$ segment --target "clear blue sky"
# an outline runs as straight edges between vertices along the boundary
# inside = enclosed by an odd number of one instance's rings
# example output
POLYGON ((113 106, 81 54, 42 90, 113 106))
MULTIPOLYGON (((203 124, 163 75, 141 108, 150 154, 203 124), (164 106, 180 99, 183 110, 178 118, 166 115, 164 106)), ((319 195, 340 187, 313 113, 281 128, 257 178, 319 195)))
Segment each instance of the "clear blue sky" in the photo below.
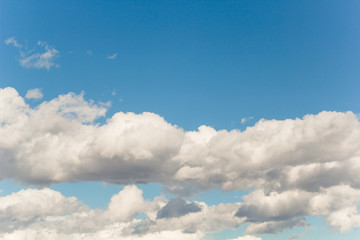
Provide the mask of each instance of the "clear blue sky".
MULTIPOLYGON (((106 116, 110 117, 117 112, 152 112, 164 117, 166 121, 189 131, 195 130, 201 125, 207 125, 219 130, 244 129, 262 119, 275 119, 300 118, 307 114, 317 114, 322 111, 360 112, 360 1, 145 1, 23 1, 1 0, 0 5, 0 87, 14 87, 22 97, 31 89, 41 89, 43 100, 28 100, 31 106, 56 98, 60 94, 85 92, 85 98, 100 102, 112 101, 106 116), (20 65, 22 50, 29 56, 41 48, 37 41, 46 42, 46 46, 56 49, 57 55, 51 60, 56 66, 47 68, 20 65), (13 37, 22 48, 5 42, 13 37)), ((102 182, 76 183, 64 183, 50 186, 66 196, 76 196, 91 207, 105 208, 111 196, 121 190, 122 186, 104 186, 102 182), (93 190, 100 194, 91 198, 93 190)), ((323 220, 309 217, 315 229, 308 229, 303 239, 344 239, 355 240, 359 230, 354 230, 342 235, 334 235, 323 220)), ((246 193, 241 191, 227 192, 212 189, 189 198, 214 204, 236 201, 246 193)), ((148 199, 163 192, 161 184, 139 185, 148 199)), ((0 182, 3 196, 26 186, 14 183, 12 179, 0 182)), ((246 228, 242 227, 234 231, 227 230, 210 236, 220 240, 242 235, 246 228)), ((304 229, 286 230, 278 235, 257 235, 266 240, 274 239, 285 240, 294 232, 301 234, 304 229)), ((99 123, 104 123, 106 118, 100 118, 99 123)), ((174 195, 166 194, 170 198, 174 195)))

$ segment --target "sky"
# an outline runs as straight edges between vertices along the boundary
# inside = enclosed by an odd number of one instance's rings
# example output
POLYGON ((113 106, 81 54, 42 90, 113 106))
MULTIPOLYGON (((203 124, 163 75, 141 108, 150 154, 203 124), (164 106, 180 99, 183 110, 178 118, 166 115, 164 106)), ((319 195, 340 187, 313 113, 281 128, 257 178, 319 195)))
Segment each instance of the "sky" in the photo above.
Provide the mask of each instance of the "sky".
POLYGON ((360 1, 123 1, 22 1, 1 0, 0 5, 0 239, 71 239, 120 239, 243 240, 332 239, 357 240, 360 233, 360 80, 360 1))

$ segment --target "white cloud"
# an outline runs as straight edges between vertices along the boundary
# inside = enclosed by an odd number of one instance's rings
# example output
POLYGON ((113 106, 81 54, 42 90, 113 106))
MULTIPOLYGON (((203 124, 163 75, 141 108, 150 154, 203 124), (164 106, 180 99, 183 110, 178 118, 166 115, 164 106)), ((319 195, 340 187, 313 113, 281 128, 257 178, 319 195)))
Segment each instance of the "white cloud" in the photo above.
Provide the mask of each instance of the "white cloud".
POLYGON ((91 50, 87 50, 86 53, 86 54, 90 56, 94 54, 93 53, 91 50))
POLYGON ((59 65, 54 63, 55 58, 59 55, 59 51, 54 48, 55 47, 50 47, 46 42, 38 41, 37 45, 41 48, 40 52, 35 52, 31 51, 25 52, 20 52, 21 60, 20 58, 20 63, 22 67, 27 68, 34 68, 39 69, 44 68, 48 70, 52 67, 59 67, 59 65))
POLYGON ((54 62, 59 55, 59 51, 53 47, 49 46, 46 42, 42 41, 37 41, 37 47, 30 50, 26 49, 28 48, 23 48, 22 45, 17 42, 14 37, 13 37, 6 40, 5 43, 9 45, 10 43, 14 46, 19 49, 20 57, 19 61, 21 66, 25 68, 31 68, 40 69, 44 68, 48 70, 53 67, 59 67, 59 65, 54 62))
POLYGON ((255 236, 249 235, 244 235, 246 236, 236 238, 234 239, 226 239, 229 240, 263 240, 260 238, 255 236))
POLYGON ((117 53, 112 54, 114 55, 107 56, 108 59, 115 59, 117 57, 117 53))
POLYGON ((31 189, 23 190, 4 197, 0 197, 0 239, 21 239, 26 235, 28 239, 136 239, 202 239, 207 232, 223 230, 223 228, 238 226, 243 222, 232 215, 236 210, 237 204, 221 204, 217 206, 208 206, 202 202, 196 203, 202 206, 202 211, 188 214, 180 217, 167 220, 156 218, 158 212, 169 201, 163 196, 156 197, 151 201, 143 200, 142 191, 135 186, 128 186, 112 197, 106 210, 88 208, 73 197, 65 197, 58 192, 48 189, 31 189), (141 212, 146 217, 142 219, 136 218, 141 212))
POLYGON ((18 41, 14 38, 16 37, 13 37, 6 39, 5 42, 7 45, 11 45, 11 43, 14 47, 18 48, 22 48, 23 46, 17 42, 18 41))
POLYGON ((243 124, 253 119, 253 117, 249 117, 247 118, 242 118, 241 120, 241 124, 243 124))
POLYGON ((291 237, 288 239, 299 239, 304 237, 306 233, 306 231, 305 231, 301 233, 297 235, 298 234, 293 233, 291 237))
POLYGON ((25 96, 25 98, 30 99, 40 99, 44 96, 43 95, 41 91, 42 90, 38 88, 36 89, 32 89, 28 90, 25 96))
MULTIPOLYGON (((302 119, 270 120, 261 120, 244 131, 235 130, 229 131, 223 130, 217 131, 209 126, 200 126, 197 131, 185 131, 178 127, 167 122, 157 114, 151 113, 136 114, 119 112, 106 120, 104 124, 98 124, 95 120, 106 115, 106 107, 85 100, 83 94, 77 95, 73 93, 62 95, 50 101, 45 101, 35 108, 31 108, 13 88, 0 89, 0 179, 13 179, 27 184, 44 185, 58 182, 81 181, 99 181, 123 184, 132 184, 148 182, 156 182, 179 194, 183 194, 204 189, 219 188, 227 191, 252 188, 256 190, 244 197, 244 202, 233 205, 226 205, 225 211, 220 205, 214 208, 202 206, 202 211, 181 215, 182 223, 178 222, 176 218, 156 218, 157 212, 167 204, 157 205, 157 211, 153 211, 151 221, 142 223, 137 229, 149 228, 164 231, 174 228, 193 232, 194 221, 203 222, 199 229, 212 232, 216 228, 235 227, 244 222, 249 223, 247 234, 275 232, 296 226, 307 226, 303 216, 324 216, 329 225, 340 231, 346 231, 360 226, 359 213, 356 205, 360 203, 360 124, 358 116, 351 112, 322 112, 316 115, 306 115, 302 119), (213 211, 223 220, 212 226, 212 218, 201 214, 213 211), (151 224, 155 219, 158 224, 151 224)), ((136 214, 139 209, 132 209, 128 214, 114 208, 114 212, 121 212, 125 222, 136 214)), ((140 199, 139 206, 146 208, 146 203, 135 190, 132 194, 140 199)), ((121 202, 122 196, 114 199, 121 202)))

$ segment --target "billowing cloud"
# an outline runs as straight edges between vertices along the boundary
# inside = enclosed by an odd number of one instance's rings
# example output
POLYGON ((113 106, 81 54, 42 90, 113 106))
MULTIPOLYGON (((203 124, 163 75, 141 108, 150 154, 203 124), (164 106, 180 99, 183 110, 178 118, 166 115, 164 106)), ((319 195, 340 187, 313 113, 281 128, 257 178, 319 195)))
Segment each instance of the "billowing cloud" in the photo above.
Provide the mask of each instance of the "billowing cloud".
POLYGON ((39 88, 35 89, 32 89, 28 90, 25 96, 25 98, 30 99, 41 99, 43 96, 41 89, 37 89, 39 88))
POLYGON ((25 235, 27 239, 121 239, 201 239, 211 229, 216 229, 212 226, 220 222, 226 224, 217 229, 238 226, 241 221, 233 216, 235 208, 233 204, 214 206, 208 206, 200 201, 204 211, 200 212, 194 212, 185 216, 171 219, 167 224, 165 220, 156 219, 157 213, 169 201, 163 196, 155 197, 152 201, 144 200, 142 196, 142 191, 135 186, 126 186, 123 190, 113 196, 105 210, 97 209, 91 209, 81 203, 74 197, 65 197, 58 192, 46 188, 42 189, 27 189, 0 198, 0 239, 22 239, 25 235), (140 219, 136 217, 142 213, 145 217, 140 219), (226 220, 230 217, 233 221, 226 220))
MULTIPOLYGON (((347 231, 360 226, 360 217, 357 206, 360 202, 360 124, 358 116, 351 112, 322 112, 316 115, 307 115, 300 119, 272 120, 261 120, 244 131, 236 130, 216 130, 208 126, 201 126, 195 131, 186 131, 167 122, 157 114, 149 113, 136 114, 119 112, 99 123, 97 119, 104 117, 106 113, 106 106, 85 100, 83 94, 78 95, 73 93, 62 95, 50 101, 45 101, 32 109, 14 88, 0 89, 0 179, 13 179, 25 184, 44 185, 60 182, 87 181, 99 181, 122 184, 130 184, 156 182, 161 184, 178 195, 206 189, 217 188, 227 191, 252 188, 256 190, 243 197, 243 202, 223 207, 219 205, 213 208, 200 205, 201 211, 188 211, 180 208, 192 203, 173 204, 178 208, 175 212, 176 218, 166 217, 158 217, 160 209, 166 209, 167 203, 157 204, 157 211, 152 211, 152 217, 133 228, 140 233, 152 229, 159 231, 167 231, 173 227, 189 233, 197 233, 194 222, 202 222, 198 227, 204 231, 214 231, 223 227, 236 227, 245 222, 249 224, 247 234, 272 233, 296 226, 307 227, 304 216, 324 216, 329 225, 340 231, 347 231), (211 212, 215 212, 223 220, 214 223, 211 212)), ((113 212, 118 212, 126 222, 148 206, 135 189, 132 193, 138 200, 138 206, 142 209, 130 209, 125 213, 114 205, 113 212)), ((112 221, 112 216, 105 212, 101 216, 107 221, 112 221)), ((124 197, 118 196, 111 201, 123 201, 124 197)))

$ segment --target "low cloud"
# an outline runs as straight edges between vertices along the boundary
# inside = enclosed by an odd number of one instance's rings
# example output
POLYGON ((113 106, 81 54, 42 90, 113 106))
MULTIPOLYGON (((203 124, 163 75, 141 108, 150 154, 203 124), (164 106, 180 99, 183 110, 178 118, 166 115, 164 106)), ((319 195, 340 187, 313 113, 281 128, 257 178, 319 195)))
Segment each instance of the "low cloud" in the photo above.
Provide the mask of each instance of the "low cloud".
POLYGON ((44 96, 43 95, 41 91, 42 90, 38 88, 36 89, 32 89, 28 90, 25 96, 25 98, 30 99, 40 99, 44 96))
MULTIPOLYGON (((261 120, 244 131, 236 130, 217 130, 208 126, 200 126, 196 131, 185 131, 177 126, 169 123, 159 115, 147 112, 139 114, 119 112, 99 123, 97 119, 105 117, 106 106, 85 99, 83 94, 69 93, 41 103, 35 108, 30 107, 14 88, 0 89, 0 179, 13 179, 27 185, 48 185, 53 183, 81 181, 98 181, 121 184, 132 184, 154 182, 161 184, 181 197, 192 192, 217 188, 226 191, 255 189, 243 198, 243 202, 229 205, 222 209, 221 205, 216 206, 216 215, 223 210, 222 221, 215 226, 201 225, 204 231, 211 231, 215 228, 236 227, 243 223, 248 223, 247 234, 273 233, 297 226, 308 227, 304 216, 323 216, 326 222, 333 228, 343 232, 360 227, 360 215, 357 207, 360 202, 360 124, 358 116, 351 112, 323 112, 294 119, 278 120, 261 120)), ((177 218, 189 219, 188 224, 177 228, 190 233, 197 233, 190 219, 197 218, 202 219, 210 211, 215 211, 200 204, 201 211, 191 211, 187 208, 198 210, 192 203, 184 203, 180 200, 160 203, 150 222, 144 222, 136 228, 139 233, 149 228, 156 228, 160 230, 170 229, 171 225, 178 226, 177 218), (175 204, 174 218, 166 209, 175 204), (161 224, 153 226, 155 220, 161 224)), ((133 214, 119 214, 133 219, 133 214)))
POLYGON ((217 206, 207 206, 204 202, 200 203, 205 211, 170 219, 156 219, 157 213, 168 201, 164 196, 158 196, 151 200, 144 200, 142 191, 135 186, 126 186, 123 190, 113 196, 105 210, 97 209, 91 209, 73 197, 65 197, 61 193, 47 188, 41 189, 26 189, 0 198, 0 233, 1 239, 23 239, 25 235, 27 239, 33 240, 52 239, 105 239, 146 239, 177 239, 181 240, 188 239, 202 239, 207 232, 218 231, 228 227, 232 228, 242 223, 232 215, 234 211, 234 204, 224 204, 217 206), (142 220, 135 218, 141 213, 145 216, 142 220), (196 229, 192 231, 184 231, 184 229, 196 229))

